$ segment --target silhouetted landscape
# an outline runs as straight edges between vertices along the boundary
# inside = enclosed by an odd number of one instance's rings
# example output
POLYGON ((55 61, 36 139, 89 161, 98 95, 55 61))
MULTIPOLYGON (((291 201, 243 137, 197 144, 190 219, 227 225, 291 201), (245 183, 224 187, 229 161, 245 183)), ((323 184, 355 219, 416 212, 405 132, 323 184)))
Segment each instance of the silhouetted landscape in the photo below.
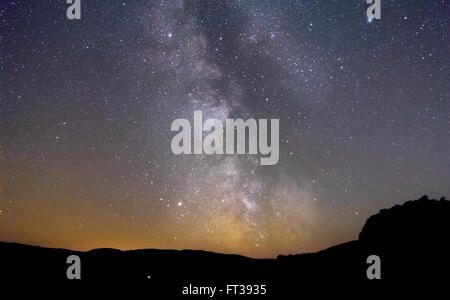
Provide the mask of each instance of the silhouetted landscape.
POLYGON ((269 294, 290 290, 298 283, 342 281, 350 282, 375 281, 367 279, 366 272, 369 265, 365 262, 368 256, 374 254, 381 258, 381 280, 386 281, 448 280, 450 215, 450 202, 444 198, 437 200, 424 197, 382 210, 368 219, 363 227, 358 240, 348 242, 314 253, 279 256, 275 259, 253 259, 242 256, 221 254, 197 250, 159 250, 153 249, 122 251, 113 249, 96 249, 85 252, 44 248, 13 243, 0 242, 1 263, 0 274, 2 282, 13 281, 59 281, 66 280, 67 260, 68 255, 77 254, 81 259, 81 272, 83 281, 143 281, 158 289, 171 288, 165 292, 179 295, 181 286, 187 284, 267 284, 269 294))

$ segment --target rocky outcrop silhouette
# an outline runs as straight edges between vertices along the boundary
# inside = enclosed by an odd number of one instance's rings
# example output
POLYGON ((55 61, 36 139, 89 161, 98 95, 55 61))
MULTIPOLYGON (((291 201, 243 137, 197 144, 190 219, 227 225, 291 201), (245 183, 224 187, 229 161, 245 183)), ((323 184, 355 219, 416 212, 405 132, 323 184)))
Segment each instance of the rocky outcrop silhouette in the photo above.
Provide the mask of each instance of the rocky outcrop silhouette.
POLYGON ((401 205, 396 205, 389 209, 383 209, 379 213, 368 218, 359 236, 359 240, 363 248, 379 255, 385 263, 384 272, 384 278, 396 279, 394 278, 413 279, 424 277, 428 279, 440 279, 449 267, 447 256, 450 252, 450 202, 443 197, 439 200, 433 199, 424 196, 417 200, 408 201, 401 205))
POLYGON ((422 247, 423 243, 416 245, 420 241, 427 243, 432 243, 427 245, 426 249, 437 247, 445 246, 446 242, 445 236, 450 228, 450 202, 443 197, 439 200, 431 199, 424 195, 420 199, 406 202, 402 205, 396 205, 389 209, 383 209, 378 213, 368 218, 359 235, 359 240, 366 245, 375 248, 380 247, 386 251, 389 247, 393 250, 408 247, 422 247))

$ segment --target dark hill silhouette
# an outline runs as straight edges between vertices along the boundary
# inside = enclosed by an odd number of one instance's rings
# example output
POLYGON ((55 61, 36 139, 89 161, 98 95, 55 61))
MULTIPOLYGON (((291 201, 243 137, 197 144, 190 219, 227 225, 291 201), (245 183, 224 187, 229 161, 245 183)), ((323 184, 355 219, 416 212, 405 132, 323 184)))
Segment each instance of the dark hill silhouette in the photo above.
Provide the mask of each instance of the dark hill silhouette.
POLYGON ((448 240, 450 236, 450 201, 429 199, 425 196, 417 200, 411 201, 381 211, 367 220, 359 236, 359 240, 348 242, 314 253, 279 256, 275 259, 254 259, 237 255, 221 254, 197 250, 159 250, 153 249, 122 251, 113 249, 97 249, 85 252, 74 251, 63 249, 51 249, 12 243, 0 242, 0 280, 4 283, 8 281, 66 281, 67 257, 74 254, 81 258, 81 267, 82 281, 91 280, 113 282, 146 282, 150 290, 158 290, 174 295, 180 295, 182 286, 192 283, 196 285, 209 284, 224 288, 226 284, 268 284, 268 294, 293 291, 301 284, 343 281, 350 282, 376 282, 367 279, 366 272, 368 265, 365 261, 369 255, 376 254, 381 258, 381 273, 382 281, 393 280, 449 280, 449 246, 448 240))

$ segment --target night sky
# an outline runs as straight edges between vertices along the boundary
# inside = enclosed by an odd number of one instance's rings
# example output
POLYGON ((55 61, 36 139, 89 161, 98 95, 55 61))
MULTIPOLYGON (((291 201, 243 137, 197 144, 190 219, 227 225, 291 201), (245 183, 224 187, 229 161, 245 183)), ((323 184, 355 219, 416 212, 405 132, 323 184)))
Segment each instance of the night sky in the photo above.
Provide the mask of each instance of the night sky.
POLYGON ((427 194, 432 197, 450 196, 450 53, 449 28, 450 7, 448 1, 382 1, 381 19, 368 21, 365 0, 339 1, 274 0, 206 1, 104 1, 82 0, 81 20, 67 20, 65 1, 0 1, 0 240, 45 246, 86 250, 99 247, 200 249, 258 257, 273 257, 280 254, 314 251, 356 238, 367 218, 379 210, 427 194), (274 166, 260 166, 258 155, 174 155, 171 150, 171 122, 179 117, 193 120, 194 110, 201 110, 204 118, 280 119, 280 161, 274 166))

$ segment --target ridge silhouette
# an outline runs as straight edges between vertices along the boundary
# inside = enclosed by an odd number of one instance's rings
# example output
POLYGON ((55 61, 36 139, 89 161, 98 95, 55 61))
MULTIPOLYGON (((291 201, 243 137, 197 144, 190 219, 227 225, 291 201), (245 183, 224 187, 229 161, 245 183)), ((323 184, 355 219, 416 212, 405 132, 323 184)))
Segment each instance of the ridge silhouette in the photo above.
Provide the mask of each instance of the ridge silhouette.
POLYGON ((165 250, 149 249, 122 251, 114 249, 96 249, 84 252, 61 249, 52 249, 13 243, 0 242, 0 279, 3 283, 11 281, 69 281, 66 277, 66 271, 69 265, 65 262, 68 256, 74 254, 81 258, 81 272, 82 280, 130 282, 145 282, 155 289, 162 289, 177 296, 182 286, 190 283, 198 285, 207 284, 269 284, 268 293, 286 292, 302 283, 320 283, 341 281, 352 282, 374 282, 379 280, 367 280, 366 271, 369 265, 365 262, 368 256, 374 254, 381 258, 381 281, 436 280, 448 280, 449 263, 450 211, 450 202, 444 198, 437 200, 424 197, 385 209, 367 219, 357 240, 337 245, 315 253, 288 255, 280 255, 275 259, 255 259, 237 255, 221 254, 198 250, 165 250))

